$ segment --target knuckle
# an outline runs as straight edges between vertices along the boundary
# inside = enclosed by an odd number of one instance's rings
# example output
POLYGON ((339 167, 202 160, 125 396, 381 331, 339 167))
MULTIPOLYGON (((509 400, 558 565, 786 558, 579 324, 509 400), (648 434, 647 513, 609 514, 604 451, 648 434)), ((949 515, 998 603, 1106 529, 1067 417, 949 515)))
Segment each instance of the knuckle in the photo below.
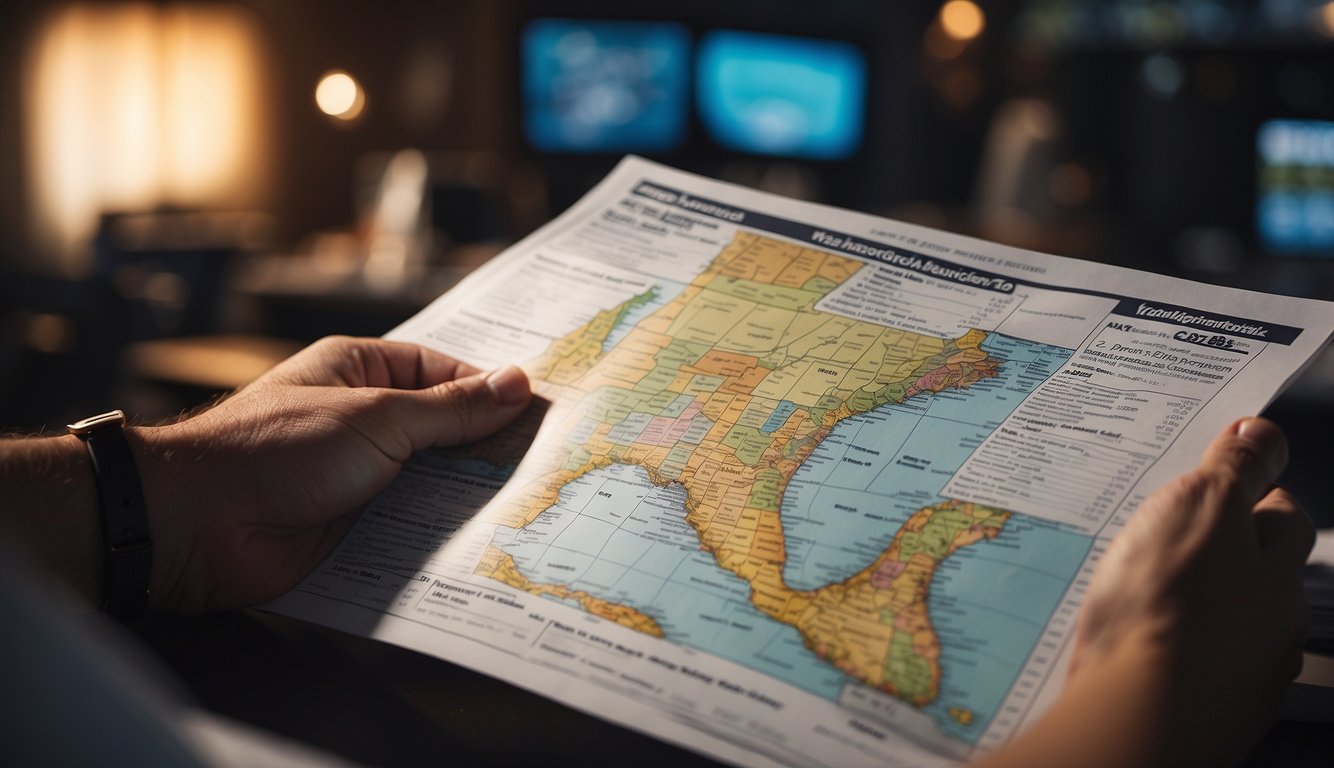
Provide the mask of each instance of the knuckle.
POLYGON ((483 422, 486 403, 485 387, 480 382, 467 379, 457 379, 443 382, 434 386, 432 390, 442 409, 442 414, 448 421, 452 433, 461 438, 472 433, 478 425, 483 422))
POLYGON ((1219 448, 1217 465, 1250 490, 1260 492, 1277 478, 1283 467, 1285 459, 1281 452, 1277 452, 1271 447, 1264 446, 1239 438, 1233 438, 1222 443, 1219 448))
POLYGON ((347 345, 351 341, 350 337, 339 335, 329 335, 319 339, 310 346, 323 351, 334 350, 347 345))
POLYGON ((467 389, 460 384, 457 380, 448 380, 435 385, 434 390, 439 398, 450 403, 459 403, 470 399, 467 389))
POLYGON ((360 387, 347 390, 355 395, 358 410, 372 412, 383 410, 391 406, 394 402, 396 393, 392 390, 375 387, 360 387))
POLYGON ((1267 468, 1268 460, 1255 445, 1249 441, 1238 439, 1228 440, 1224 447, 1224 451, 1234 465, 1243 469, 1251 467, 1267 468))
POLYGON ((1187 506, 1194 506, 1201 500, 1209 496, 1218 486, 1220 478, 1214 473, 1197 470, 1181 475, 1168 489, 1177 496, 1178 503, 1187 506))
POLYGON ((475 398, 469 389, 456 380, 447 380, 434 386, 432 390, 440 404, 453 416, 461 420, 470 409, 475 398))

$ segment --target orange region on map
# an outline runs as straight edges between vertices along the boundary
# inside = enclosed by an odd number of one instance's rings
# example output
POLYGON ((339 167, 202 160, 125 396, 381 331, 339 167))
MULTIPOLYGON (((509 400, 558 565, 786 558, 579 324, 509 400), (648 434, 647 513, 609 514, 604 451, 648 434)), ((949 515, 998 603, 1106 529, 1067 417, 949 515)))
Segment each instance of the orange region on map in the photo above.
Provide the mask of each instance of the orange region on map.
MULTIPOLYGON (((553 403, 536 448, 516 475, 519 489, 495 510, 490 521, 519 530, 557 502, 561 488, 591 471, 615 464, 642 466, 655 484, 679 483, 685 490, 686 519, 719 566, 748 582, 753 606, 774 619, 796 628, 811 651, 851 677, 921 707, 939 692, 939 642, 927 613, 927 590, 940 562, 960 548, 997 534, 1009 515, 1004 511, 951 500, 914 512, 876 561, 846 580, 809 591, 791 588, 782 575, 788 558, 781 516, 782 493, 800 465, 842 419, 908 398, 972 384, 997 373, 999 363, 980 348, 986 334, 973 330, 952 341, 818 311, 815 304, 865 265, 859 261, 752 234, 739 233, 708 267, 667 304, 637 323, 611 348, 603 349, 626 313, 625 305, 602 313, 555 343, 529 369, 538 391, 553 403)), ((478 571, 527 592, 577 600, 588 610, 634 628, 661 635, 659 625, 636 611, 608 616, 610 602, 588 607, 586 594, 530 581, 505 554, 493 549, 478 571)))
POLYGON ((518 569, 509 555, 493 547, 488 547, 475 572, 538 596, 551 596, 559 599, 577 601, 585 611, 649 635, 664 637, 663 632, 655 620, 632 608, 600 599, 583 591, 574 590, 558 585, 541 585, 530 582, 518 569))

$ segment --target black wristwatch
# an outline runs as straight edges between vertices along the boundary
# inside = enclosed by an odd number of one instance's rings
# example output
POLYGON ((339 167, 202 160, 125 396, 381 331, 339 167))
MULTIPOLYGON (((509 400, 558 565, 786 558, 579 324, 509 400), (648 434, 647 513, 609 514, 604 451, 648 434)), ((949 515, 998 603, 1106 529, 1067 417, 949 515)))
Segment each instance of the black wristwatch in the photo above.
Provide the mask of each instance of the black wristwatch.
POLYGON ((91 460, 97 487, 105 553, 102 610, 111 617, 121 620, 134 619, 144 614, 148 600, 154 545, 149 532, 146 506, 137 468, 124 434, 125 414, 116 410, 87 418, 68 425, 68 429, 85 444, 91 460))

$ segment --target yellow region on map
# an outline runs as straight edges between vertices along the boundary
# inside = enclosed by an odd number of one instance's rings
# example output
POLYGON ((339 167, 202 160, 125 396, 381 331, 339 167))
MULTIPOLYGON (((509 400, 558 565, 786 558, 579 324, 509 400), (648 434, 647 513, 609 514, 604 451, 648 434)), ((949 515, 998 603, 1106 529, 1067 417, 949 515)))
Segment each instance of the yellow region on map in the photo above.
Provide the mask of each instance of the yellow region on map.
MULTIPOLYGON (((849 579, 812 590, 793 589, 782 576, 787 559, 780 507, 791 476, 840 420, 889 404, 996 376, 999 363, 980 348, 986 334, 975 330, 951 341, 816 310, 819 300, 865 266, 864 262, 753 234, 739 233, 705 270, 669 302, 639 322, 609 349, 607 343, 632 306, 649 300, 648 294, 602 313, 552 345, 529 369, 539 393, 553 402, 543 426, 545 448, 521 467, 519 490, 506 501, 491 522, 522 529, 557 502, 562 487, 591 471, 615 464, 640 466, 656 484, 679 483, 684 490, 686 519, 717 564, 750 584, 752 605, 769 617, 794 627, 814 653, 853 678, 921 707, 938 695, 940 644, 927 611, 927 589, 941 561, 958 549, 997 534, 1010 513, 970 503, 949 501, 914 512, 875 561, 849 579)), ((530 582, 506 553, 492 547, 477 572, 530 593, 578 601, 587 611, 650 634, 663 634, 651 617, 561 585, 530 582)))
POLYGON ((632 608, 600 599, 583 591, 573 590, 561 585, 533 584, 520 572, 509 555, 494 548, 488 548, 484 557, 475 570, 477 574, 495 579, 538 596, 549 596, 559 599, 576 601, 587 612, 654 636, 660 637, 664 635, 657 622, 632 608))

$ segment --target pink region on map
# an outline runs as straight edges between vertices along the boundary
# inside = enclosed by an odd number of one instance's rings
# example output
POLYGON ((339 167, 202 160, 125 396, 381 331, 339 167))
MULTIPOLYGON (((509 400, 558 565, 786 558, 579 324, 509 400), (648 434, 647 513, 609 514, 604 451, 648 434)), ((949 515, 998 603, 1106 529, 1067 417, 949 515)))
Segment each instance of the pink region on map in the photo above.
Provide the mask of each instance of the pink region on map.
POLYGON ((654 417, 638 438, 638 442, 654 445, 672 447, 679 443, 693 422, 694 418, 701 410, 701 403, 696 399, 690 403, 680 416, 675 418, 661 417, 654 417))

